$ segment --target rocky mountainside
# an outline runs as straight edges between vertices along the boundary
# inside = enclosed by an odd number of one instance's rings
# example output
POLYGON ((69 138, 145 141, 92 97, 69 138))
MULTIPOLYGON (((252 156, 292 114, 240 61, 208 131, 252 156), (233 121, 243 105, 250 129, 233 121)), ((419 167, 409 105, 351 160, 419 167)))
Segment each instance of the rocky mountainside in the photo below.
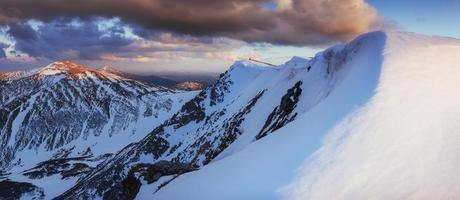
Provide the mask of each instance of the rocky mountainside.
POLYGON ((76 178, 82 173, 87 171, 93 166, 109 157, 113 153, 124 146, 140 139, 162 121, 168 118, 168 114, 179 108, 174 104, 180 104, 183 95, 162 87, 154 87, 104 71, 92 69, 77 63, 67 61, 56 62, 44 67, 29 71, 6 73, 1 74, 0 81, 0 170, 14 174, 23 174, 18 179, 37 179, 49 177, 57 174, 69 180, 76 178))

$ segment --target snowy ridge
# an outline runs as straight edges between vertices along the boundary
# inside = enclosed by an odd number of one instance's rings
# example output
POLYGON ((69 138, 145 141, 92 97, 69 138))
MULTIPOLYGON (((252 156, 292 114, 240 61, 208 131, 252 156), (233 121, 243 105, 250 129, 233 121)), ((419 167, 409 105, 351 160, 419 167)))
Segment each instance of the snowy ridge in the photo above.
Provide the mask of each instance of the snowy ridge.
POLYGON ((93 171, 57 199, 80 198, 117 197, 131 198, 145 187, 151 189, 152 193, 162 188, 152 188, 164 185, 184 172, 196 170, 206 165, 225 158, 245 149, 249 145, 257 140, 261 140, 279 129, 292 122, 327 97, 349 72, 349 66, 369 47, 365 44, 370 36, 348 45, 340 45, 329 49, 310 60, 298 58, 294 58, 283 66, 275 67, 244 61, 235 62, 226 73, 222 74, 217 82, 201 92, 191 100, 185 103, 179 111, 155 129, 145 138, 138 142, 128 146, 111 159, 93 171), (165 176, 170 177, 163 183, 156 183, 160 179, 153 179, 147 175, 159 166, 171 166, 179 171, 160 172, 160 177, 165 176), (125 187, 126 183, 133 184, 129 188, 125 187))
POLYGON ((350 70, 337 87, 325 99, 294 121, 263 139, 250 145, 239 152, 204 167, 200 170, 186 174, 174 180, 154 195, 154 199, 277 199, 281 198, 290 199, 456 199, 460 197, 459 191, 460 181, 457 170, 460 166, 458 123, 460 103, 458 93, 460 86, 457 78, 460 74, 459 65, 460 41, 447 38, 422 36, 410 33, 390 32, 377 32, 362 36, 351 42, 365 45, 366 52, 360 52, 355 61, 348 65, 350 70))
POLYGON ((64 75, 68 78, 78 79, 87 78, 100 78, 104 77, 116 80, 126 79, 117 74, 117 73, 102 69, 100 70, 93 69, 81 64, 70 61, 58 61, 50 64, 44 67, 26 71, 20 71, 14 72, 4 73, 4 76, 0 75, 0 78, 11 81, 23 78, 34 78, 38 79, 47 77, 49 76, 64 75))

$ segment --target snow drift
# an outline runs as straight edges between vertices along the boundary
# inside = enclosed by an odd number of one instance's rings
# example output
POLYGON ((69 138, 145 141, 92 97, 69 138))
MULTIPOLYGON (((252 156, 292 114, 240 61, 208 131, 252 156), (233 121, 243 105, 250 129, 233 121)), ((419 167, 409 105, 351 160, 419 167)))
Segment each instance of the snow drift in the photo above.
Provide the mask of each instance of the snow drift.
MULTIPOLYGON (((362 199, 451 199, 460 198, 460 174, 458 170, 460 166, 460 126, 458 122, 460 118, 460 82, 458 78, 460 74, 460 42, 454 39, 424 36, 410 33, 390 32, 374 32, 359 37, 351 43, 362 47, 355 50, 356 56, 342 67, 343 71, 337 74, 340 80, 327 96, 295 120, 264 138, 249 145, 238 152, 205 166, 200 170, 180 176, 152 196, 156 199, 362 199)), ((150 198, 144 194, 136 197, 140 199, 150 198)))

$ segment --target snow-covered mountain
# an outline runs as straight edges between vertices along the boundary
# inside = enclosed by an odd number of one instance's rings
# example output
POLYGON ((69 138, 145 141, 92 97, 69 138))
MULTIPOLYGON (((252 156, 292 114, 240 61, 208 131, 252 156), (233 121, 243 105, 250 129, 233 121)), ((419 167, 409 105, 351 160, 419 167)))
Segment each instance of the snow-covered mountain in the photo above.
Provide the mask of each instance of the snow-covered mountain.
POLYGON ((45 182, 48 177, 52 180, 65 177, 71 185, 76 178, 123 147, 142 138, 148 132, 178 109, 176 104, 188 97, 165 88, 148 86, 138 82, 105 71, 88 68, 80 64, 67 61, 53 63, 47 66, 33 70, 1 74, 0 82, 0 169, 10 172, 15 179, 30 182, 28 179, 40 179, 45 182), (15 177, 16 173, 24 176, 15 177))
MULTIPOLYGON (((431 199, 437 197, 444 199, 460 199, 460 173, 456 172, 460 165, 458 122, 460 118, 460 84, 459 80, 460 42, 450 38, 432 37, 400 32, 373 32, 358 37, 349 43, 334 46, 309 59, 294 57, 283 65, 275 67, 247 61, 238 61, 212 85, 201 91, 181 93, 149 87, 112 74, 106 79, 132 83, 139 93, 134 99, 114 90, 112 98, 122 96, 124 103, 135 101, 140 114, 149 109, 158 117, 140 117, 127 126, 130 134, 102 131, 89 139, 83 134, 68 138, 65 131, 63 147, 47 149, 46 142, 36 148, 37 155, 60 148, 72 153, 60 159, 46 160, 27 167, 9 162, 11 166, 0 175, 9 179, 0 183, 0 193, 15 191, 15 194, 58 199, 321 199, 431 199), (90 146, 92 154, 105 156, 88 156, 81 152, 90 146), (1 184, 8 184, 8 190, 2 189, 1 184), (104 145, 104 140, 115 146, 104 145), (52 187, 63 183, 63 188, 52 187), (114 153, 106 156, 102 152, 114 153)), ((68 82, 81 81, 71 68, 64 75, 45 68, 33 73, 14 73, 0 75, 4 83, 44 71, 53 86, 60 82, 52 80, 62 76, 68 82)), ((99 103, 92 103, 96 110, 113 109, 115 105, 99 108, 99 103)), ((39 108, 22 103, 21 110, 35 110, 39 108)), ((30 158, 30 151, 25 154, 16 153, 16 158, 30 158)), ((31 96, 23 99, 34 102, 40 98, 31 96)), ((22 125, 18 130, 28 129, 28 125, 22 125)), ((90 99, 101 95, 88 95, 90 99)), ((77 91, 84 87, 78 84, 77 91)), ((44 114, 37 113, 36 118, 44 114)), ((107 72, 94 71, 103 74, 107 72)))
POLYGON ((64 199, 85 198, 94 198, 103 197, 107 199, 153 196, 156 191, 162 192, 162 187, 167 186, 169 182, 174 183, 176 178, 182 173, 196 170, 206 165, 228 159, 238 152, 244 150, 249 145, 270 136, 278 130, 313 109, 328 97, 350 72, 353 66, 363 63, 370 56, 374 56, 376 60, 381 52, 369 51, 379 45, 374 41, 378 34, 372 34, 358 39, 347 45, 339 45, 329 49, 310 60, 295 57, 282 66, 276 67, 245 61, 235 63, 215 84, 200 93, 190 101, 184 104, 180 111, 156 128, 145 138, 139 142, 126 147, 116 155, 82 179, 71 189, 58 198, 64 199))
MULTIPOLYGON (((266 137, 223 159, 213 162, 199 170, 186 174, 175 179, 153 195, 150 188, 142 189, 137 199, 320 199, 460 199, 460 193, 460 150, 460 96, 458 92, 460 88, 460 41, 452 38, 432 37, 410 33, 390 32, 373 32, 359 37, 347 45, 345 52, 353 53, 353 57, 349 57, 331 65, 325 60, 331 51, 336 52, 344 47, 335 47, 317 55, 310 63, 320 60, 326 61, 316 67, 325 68, 332 66, 339 70, 331 72, 340 78, 325 97, 303 114, 299 114, 294 121, 272 133, 266 137)), ((314 73, 313 77, 324 77, 324 74, 314 73)), ((332 54, 333 59, 341 54, 332 54)), ((312 95, 311 91, 301 95, 312 95)))
POLYGON ((158 86, 161 86, 174 89, 174 86, 180 82, 176 81, 175 81, 171 79, 160 77, 162 76, 150 75, 142 75, 125 72, 119 70, 113 67, 109 66, 104 66, 99 70, 109 73, 118 75, 123 77, 126 78, 138 81, 146 84, 158 86))

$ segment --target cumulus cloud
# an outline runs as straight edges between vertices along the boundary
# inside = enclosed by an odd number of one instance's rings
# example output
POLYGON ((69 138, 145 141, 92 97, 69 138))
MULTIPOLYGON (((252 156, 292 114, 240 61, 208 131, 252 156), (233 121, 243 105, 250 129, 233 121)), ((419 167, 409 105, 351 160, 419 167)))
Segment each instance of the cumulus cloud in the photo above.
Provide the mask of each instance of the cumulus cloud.
POLYGON ((360 33, 370 30, 378 21, 378 16, 375 10, 363 0, 278 0, 278 9, 267 9, 265 5, 272 2, 272 0, 228 0, 222 1, 208 0, 80 0, 77 4, 70 0, 1 0, 0 5, 0 22, 7 23, 24 21, 30 19, 35 19, 43 21, 51 21, 63 17, 78 17, 84 19, 95 16, 110 17, 118 17, 125 23, 140 27, 145 30, 165 31, 198 37, 208 36, 212 37, 221 36, 251 42, 265 42, 274 44, 293 45, 317 45, 335 41, 347 40, 360 33))

